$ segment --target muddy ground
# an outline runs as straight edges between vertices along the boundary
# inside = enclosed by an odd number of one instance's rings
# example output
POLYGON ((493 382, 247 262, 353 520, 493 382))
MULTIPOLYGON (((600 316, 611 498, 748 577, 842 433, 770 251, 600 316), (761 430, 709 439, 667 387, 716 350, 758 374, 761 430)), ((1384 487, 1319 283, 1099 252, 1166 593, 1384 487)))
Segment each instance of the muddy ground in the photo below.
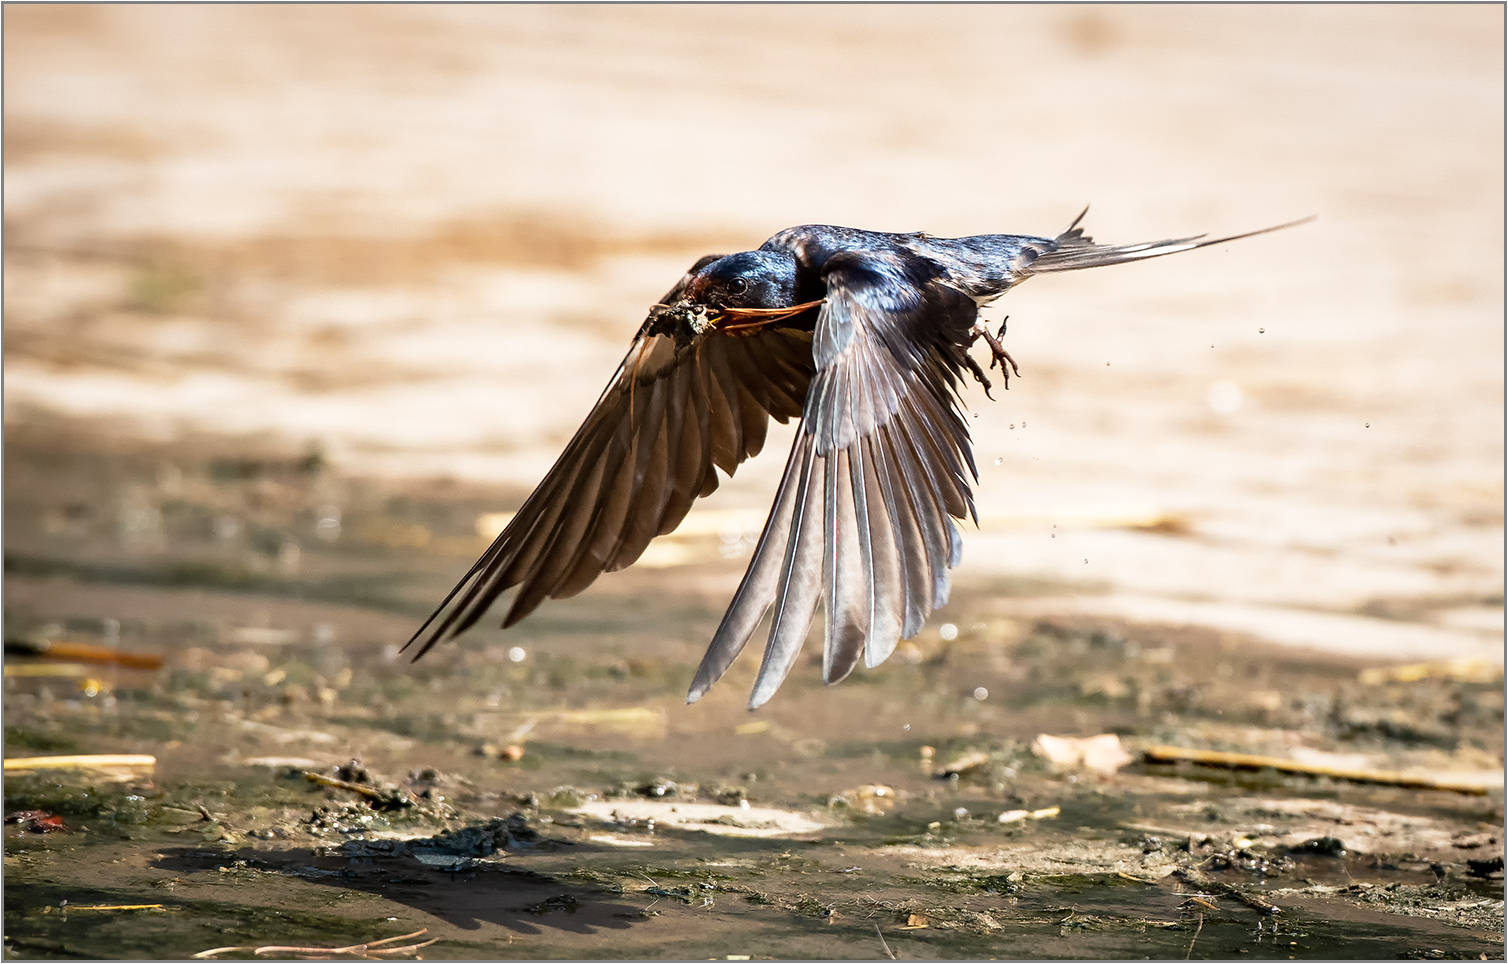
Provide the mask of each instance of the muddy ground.
POLYGON ((5 951, 13 957, 249 957, 255 947, 332 948, 400 937, 371 956, 616 958, 1503 957, 1503 17, 1495 7, 69 7, 5 8, 5 757, 150 753, 154 766, 6 772, 5 951), (970 394, 982 526, 968 530, 951 604, 883 666, 822 687, 816 643, 773 702, 749 714, 750 658, 693 707, 681 698, 752 548, 790 429, 634 566, 504 632, 484 628, 412 665, 396 650, 529 491, 592 402, 647 306, 701 253, 751 247, 784 225, 822 220, 898 231, 1055 233, 1089 200, 1095 236, 1115 241, 1245 229, 1317 213, 1304 228, 1144 265, 1037 281, 1000 303, 1023 374, 995 404, 970 394), (1153 746, 1229 751, 1454 783, 1460 791, 1147 761, 1153 746), (1116 735, 1131 761, 1109 773, 1051 762, 1032 750, 1038 735, 1116 735), (41 642, 90 644, 162 659, 156 670, 25 656, 41 642))
MULTIPOLYGON (((723 605, 672 567, 630 571, 507 632, 481 631, 412 665, 396 649, 454 572, 483 547, 476 514, 508 497, 476 487, 344 479, 309 453, 200 440, 140 448, 61 424, 7 433, 7 638, 88 642, 166 657, 159 671, 6 658, 6 757, 123 752, 155 754, 155 771, 43 773, 6 779, 6 811, 60 815, 65 829, 43 834, 23 816, 6 829, 6 943, 15 957, 175 957, 223 946, 338 946, 426 930, 424 957, 883 957, 1288 957, 1502 956, 1502 673, 1490 664, 1412 681, 1362 682, 1366 661, 1275 646, 1229 632, 1014 612, 1045 586, 1011 581, 961 587, 940 621, 883 667, 824 688, 815 644, 776 701, 754 715, 743 709, 754 666, 741 663, 706 699, 688 708, 681 697, 723 605), (1052 766, 1030 751, 1039 735, 1118 734, 1133 753, 1151 744, 1212 748, 1477 780, 1491 789, 1481 796, 1135 761, 1112 776, 1052 766), (150 526, 95 512, 127 494, 153 514, 150 526), (291 542, 317 529, 327 500, 344 505, 338 534, 291 542)), ((700 567, 733 579, 741 566, 712 534, 684 540, 700 567)))

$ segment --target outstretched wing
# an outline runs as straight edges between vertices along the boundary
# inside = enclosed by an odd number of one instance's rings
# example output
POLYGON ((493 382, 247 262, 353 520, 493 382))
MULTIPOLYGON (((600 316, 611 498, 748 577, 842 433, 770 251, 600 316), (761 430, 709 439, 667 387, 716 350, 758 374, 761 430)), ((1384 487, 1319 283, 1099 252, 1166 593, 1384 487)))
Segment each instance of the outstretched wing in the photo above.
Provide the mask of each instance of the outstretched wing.
POLYGON ((695 701, 728 669, 770 607, 775 607, 769 639, 749 706, 758 707, 772 696, 795 662, 821 599, 827 616, 823 676, 829 684, 846 677, 862 655, 871 668, 887 658, 900 639, 917 635, 933 608, 945 604, 949 589, 948 569, 960 561, 961 541, 952 520, 975 515, 969 477, 976 477, 966 423, 956 409, 957 378, 977 310, 973 299, 943 282, 942 268, 929 259, 900 252, 847 252, 832 256, 825 268, 827 295, 812 341, 815 371, 782 482, 748 570, 693 681, 687 701, 695 701))
MULTIPOLYGON (((717 468, 728 474, 763 447, 769 418, 785 422, 800 413, 812 371, 811 332, 773 327, 748 335, 722 335, 715 329, 694 339, 656 330, 647 322, 596 404, 553 467, 494 542, 404 647, 419 644, 415 660, 437 643, 470 629, 505 590, 520 587, 502 626, 517 624, 546 598, 564 598, 583 591, 600 573, 622 569, 635 561, 654 537, 671 531, 682 521, 695 499, 717 489, 717 468)), ((676 301, 686 279, 662 300, 676 301)), ((687 277, 707 262, 710 258, 697 263, 687 277)))

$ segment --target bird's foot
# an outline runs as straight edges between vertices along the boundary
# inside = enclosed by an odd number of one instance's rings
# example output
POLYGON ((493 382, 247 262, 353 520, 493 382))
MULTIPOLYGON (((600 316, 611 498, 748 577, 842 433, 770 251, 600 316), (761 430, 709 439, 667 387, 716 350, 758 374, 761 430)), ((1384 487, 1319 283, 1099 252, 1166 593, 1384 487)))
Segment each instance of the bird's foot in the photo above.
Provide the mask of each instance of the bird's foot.
MULTIPOLYGON (((981 337, 985 340, 991 352, 991 361, 989 366, 992 370, 999 363, 1005 387, 1008 391, 1010 375, 1014 374, 1019 378, 1019 370, 1014 360, 1001 343, 1000 337, 1004 335, 1008 318, 1002 320, 998 334, 992 334, 982 320, 976 322, 971 332, 970 346, 981 337)), ((977 363, 970 357, 968 363, 972 372, 985 388, 988 396, 990 383, 977 363)))
POLYGON ((966 350, 961 353, 966 365, 976 380, 980 383, 988 398, 993 401, 993 395, 991 394, 992 384, 984 370, 974 358, 966 350))

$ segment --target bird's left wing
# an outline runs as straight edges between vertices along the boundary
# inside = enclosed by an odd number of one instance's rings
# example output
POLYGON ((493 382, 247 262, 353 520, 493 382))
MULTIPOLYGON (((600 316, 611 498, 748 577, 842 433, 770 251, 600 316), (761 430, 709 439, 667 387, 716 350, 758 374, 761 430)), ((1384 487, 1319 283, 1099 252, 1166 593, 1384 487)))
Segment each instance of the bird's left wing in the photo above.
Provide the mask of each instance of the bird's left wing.
MULTIPOLYGON (((650 316, 605 390, 553 467, 503 531, 406 645, 418 645, 416 659, 436 644, 473 626, 505 590, 520 587, 502 625, 514 625, 546 598, 563 598, 581 591, 603 572, 624 568, 637 559, 654 537, 673 530, 696 500, 718 486, 717 468, 730 475, 740 462, 761 450, 770 418, 784 422, 800 413, 812 369, 811 332, 766 325, 753 334, 725 334, 714 328, 697 335, 667 327, 650 316)), ((680 298, 686 279, 662 299, 668 304, 680 298)), ((689 277, 711 258, 694 264, 689 277)))
POLYGON ((974 300, 946 283, 942 268, 926 258, 901 252, 846 252, 832 256, 824 268, 827 296, 813 338, 814 373, 783 480, 748 570, 695 677, 687 699, 694 702, 727 670, 771 605, 775 610, 763 662, 749 705, 754 708, 770 698, 793 666, 821 599, 827 616, 823 676, 828 684, 844 678, 863 656, 868 667, 886 660, 900 639, 913 637, 948 595, 948 568, 958 563, 962 544, 952 520, 974 515, 969 479, 976 476, 966 423, 957 412, 957 380, 977 311, 974 300))

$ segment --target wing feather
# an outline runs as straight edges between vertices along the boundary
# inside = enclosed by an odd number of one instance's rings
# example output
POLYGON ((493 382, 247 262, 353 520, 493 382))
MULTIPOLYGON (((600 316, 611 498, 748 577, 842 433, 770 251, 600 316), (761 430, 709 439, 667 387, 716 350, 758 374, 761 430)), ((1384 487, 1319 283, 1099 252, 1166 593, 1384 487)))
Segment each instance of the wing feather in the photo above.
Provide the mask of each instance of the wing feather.
POLYGON ((857 663, 870 628, 870 617, 873 607, 871 581, 863 557, 869 548, 863 541, 865 534, 858 523, 861 486, 854 486, 849 449, 832 451, 823 461, 825 480, 825 516, 823 534, 825 546, 824 581, 827 591, 825 603, 825 634, 827 642, 824 650, 823 680, 830 684, 845 678, 857 663))
POLYGON ((724 674, 742 650, 775 599, 798 494, 800 474, 805 471, 808 442, 805 436, 799 435, 790 453, 781 483, 765 525, 753 551, 750 564, 711 642, 694 678, 687 697, 688 702, 695 702, 724 674))
POLYGON ((770 418, 786 421, 800 413, 812 372, 810 331, 777 328, 734 337, 712 330, 686 344, 645 324, 591 412, 549 472, 507 526, 409 641, 418 658, 438 643, 471 628, 503 593, 518 588, 503 624, 513 626, 547 598, 563 598, 581 591, 603 572, 621 569, 636 560, 655 536, 676 528, 696 498, 716 490, 719 468, 728 473, 762 448, 770 418))
POLYGON ((729 666, 769 608, 774 612, 763 659, 749 703, 753 709, 771 698, 793 667, 821 600, 824 610, 823 679, 830 684, 847 676, 861 659, 871 667, 888 657, 900 639, 916 635, 933 609, 946 603, 949 567, 957 562, 959 541, 953 519, 974 515, 969 478, 973 473, 967 425, 956 409, 956 388, 963 344, 977 311, 973 300, 942 282, 942 269, 924 258, 889 252, 844 252, 830 258, 826 272, 827 298, 811 341, 815 368, 786 472, 748 572, 695 678, 688 699, 697 700, 729 666))
MULTIPOLYGON (((903 593, 901 638, 910 639, 920 632, 930 614, 933 595, 930 589, 933 582, 926 538, 918 521, 911 494, 901 473, 899 458, 895 453, 891 428, 887 426, 875 438, 876 456, 872 463, 889 516, 894 522, 894 532, 903 593)), ((888 656, 884 641, 875 641, 871 648, 874 655, 867 655, 866 660, 871 668, 884 660, 877 655, 883 649, 888 656)))
POLYGON ((720 351, 706 351, 699 372, 707 404, 708 428, 707 432, 711 464, 731 475, 743 457, 743 431, 738 415, 738 390, 733 380, 724 353, 720 351))
POLYGON ((751 709, 763 704, 773 695, 790 671, 810 629, 823 582, 823 488, 816 476, 820 467, 813 441, 802 436, 800 446, 802 459, 790 528, 791 537, 787 542, 776 593, 775 612, 766 649, 749 705, 751 709))
POLYGON ((863 560, 870 589, 869 631, 864 642, 863 654, 866 666, 871 668, 887 658, 903 634, 906 593, 904 582, 905 556, 896 541, 896 523, 881 489, 874 459, 875 438, 863 439, 857 449, 857 465, 853 482, 857 502, 862 500, 862 506, 855 505, 860 528, 860 543, 865 549, 863 560))

